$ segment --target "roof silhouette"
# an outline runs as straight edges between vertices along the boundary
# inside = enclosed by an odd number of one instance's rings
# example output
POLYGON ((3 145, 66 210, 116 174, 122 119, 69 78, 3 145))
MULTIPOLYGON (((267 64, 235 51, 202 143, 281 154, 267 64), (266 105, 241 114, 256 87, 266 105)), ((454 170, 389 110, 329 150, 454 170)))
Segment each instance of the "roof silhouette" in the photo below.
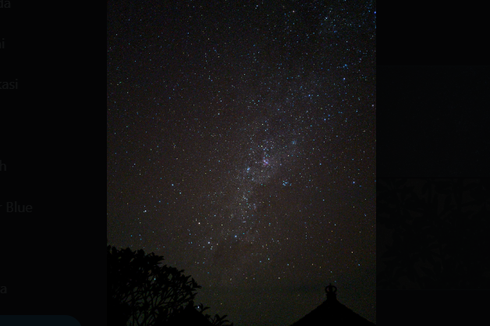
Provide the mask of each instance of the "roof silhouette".
POLYGON ((299 320, 290 326, 322 325, 335 326, 337 325, 370 326, 376 325, 375 324, 363 318, 336 300, 336 295, 337 287, 330 285, 325 288, 327 294, 327 298, 323 303, 299 320))

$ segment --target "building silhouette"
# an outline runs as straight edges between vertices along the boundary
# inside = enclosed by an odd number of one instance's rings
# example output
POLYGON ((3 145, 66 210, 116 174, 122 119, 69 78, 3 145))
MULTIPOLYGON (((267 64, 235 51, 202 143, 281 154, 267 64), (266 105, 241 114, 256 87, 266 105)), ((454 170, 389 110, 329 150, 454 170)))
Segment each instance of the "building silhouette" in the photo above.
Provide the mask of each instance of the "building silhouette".
POLYGON ((323 325, 334 326, 340 325, 361 326, 371 326, 376 325, 371 322, 358 315, 337 300, 336 296, 337 288, 330 284, 325 288, 327 299, 322 304, 296 322, 291 325, 292 326, 323 325))

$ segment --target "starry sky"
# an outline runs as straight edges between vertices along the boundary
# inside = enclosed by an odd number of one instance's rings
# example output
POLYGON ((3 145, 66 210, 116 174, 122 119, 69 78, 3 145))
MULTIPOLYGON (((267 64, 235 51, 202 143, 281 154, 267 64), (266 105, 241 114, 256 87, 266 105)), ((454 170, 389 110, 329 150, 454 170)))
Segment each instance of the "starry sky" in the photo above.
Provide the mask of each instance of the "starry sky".
POLYGON ((236 326, 259 325, 290 325, 319 305, 325 298, 324 287, 330 282, 338 287, 338 300, 368 320, 375 322, 375 109, 375 5, 371 1, 160 1, 110 1, 108 11, 107 83, 108 243, 118 247, 140 249, 164 256, 166 263, 183 270, 201 285, 196 301, 210 307, 209 314, 225 314, 236 326))

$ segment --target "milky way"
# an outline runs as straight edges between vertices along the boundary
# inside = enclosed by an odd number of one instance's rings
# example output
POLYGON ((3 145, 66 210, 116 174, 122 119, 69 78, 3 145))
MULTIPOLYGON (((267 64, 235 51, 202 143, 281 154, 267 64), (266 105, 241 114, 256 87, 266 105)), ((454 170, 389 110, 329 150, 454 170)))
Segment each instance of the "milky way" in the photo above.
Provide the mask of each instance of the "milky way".
POLYGON ((292 323, 323 299, 322 287, 331 282, 344 289, 344 298, 374 320, 374 296, 369 302, 361 300, 359 293, 374 293, 375 94, 375 12, 372 2, 327 4, 317 1, 277 3, 273 2, 240 3, 232 1, 201 3, 186 1, 157 3, 152 1, 143 4, 111 5, 109 9, 108 56, 108 236, 111 245, 141 249, 164 256, 168 264, 184 269, 203 287, 198 298, 214 312, 226 314, 238 325, 272 325, 292 323), (288 317, 281 314, 286 306, 294 307, 288 317))

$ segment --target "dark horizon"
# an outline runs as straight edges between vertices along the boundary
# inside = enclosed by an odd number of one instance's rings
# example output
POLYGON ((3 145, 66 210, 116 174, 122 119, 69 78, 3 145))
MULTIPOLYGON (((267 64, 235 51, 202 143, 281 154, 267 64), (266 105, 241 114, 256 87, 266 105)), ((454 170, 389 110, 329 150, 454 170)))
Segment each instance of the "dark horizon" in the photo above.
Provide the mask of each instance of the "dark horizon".
MULTIPOLYGON (((242 310, 249 305, 253 305, 255 301, 260 302, 271 300, 278 303, 275 307, 270 306, 281 313, 274 317, 276 321, 284 320, 284 325, 290 325, 299 321, 304 317, 323 305, 327 300, 326 290, 327 284, 324 284, 319 287, 315 284, 310 284, 302 286, 280 287, 265 287, 258 284, 256 288, 236 287, 232 289, 228 288, 220 293, 225 293, 225 298, 217 298, 218 307, 210 306, 209 302, 204 301, 206 297, 205 293, 209 292, 204 287, 197 290, 197 295, 193 301, 195 305, 202 305, 209 308, 205 311, 212 316, 215 314, 228 315, 227 319, 236 326, 241 325, 248 325, 239 322, 243 319, 240 315, 236 315, 236 320, 230 319, 230 314, 231 313, 219 308, 219 303, 234 299, 237 293, 242 293, 245 291, 247 297, 252 298, 249 302, 245 302, 243 307, 239 307, 238 311, 242 310), (292 302, 297 301, 297 307, 293 309, 292 302), (291 315, 294 320, 293 322, 286 322, 291 315), (262 300, 265 298, 269 300, 262 300)), ((375 271, 372 269, 371 274, 365 273, 366 283, 361 280, 357 286, 352 283, 345 288, 337 288, 336 300, 353 312, 371 322, 376 323, 375 315, 369 313, 373 312, 363 310, 363 304, 376 296, 376 291, 366 286, 374 276, 375 271)), ((260 316, 254 316, 256 319, 251 323, 256 326, 267 325, 273 325, 272 322, 263 321, 260 316)), ((192 278, 199 284, 202 284, 191 274, 184 270, 183 274, 192 278)), ((164 259, 158 266, 165 265, 175 267, 170 264, 164 259)), ((343 280, 339 280, 334 283, 346 284, 343 280)), ((140 249, 134 248, 130 250, 136 251, 140 249)), ((145 255, 150 253, 145 251, 145 255)))

